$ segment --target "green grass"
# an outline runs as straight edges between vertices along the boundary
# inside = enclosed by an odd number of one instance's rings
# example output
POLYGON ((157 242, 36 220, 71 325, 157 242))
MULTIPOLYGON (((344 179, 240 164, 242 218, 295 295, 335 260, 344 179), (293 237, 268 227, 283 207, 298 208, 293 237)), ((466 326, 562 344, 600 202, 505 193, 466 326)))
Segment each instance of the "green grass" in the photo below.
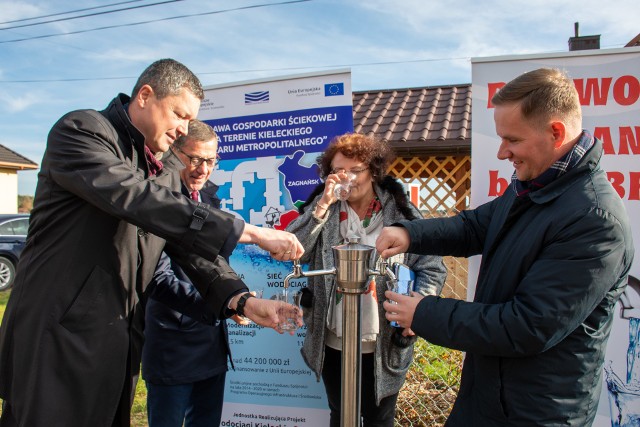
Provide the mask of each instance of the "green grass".
POLYGON ((133 404, 131 410, 131 423, 132 427, 139 427, 148 426, 147 421, 146 406, 147 392, 146 387, 144 381, 140 378, 137 384, 136 391, 133 404))
POLYGON ((462 353, 445 348, 429 343, 422 339, 418 339, 415 346, 414 353, 414 368, 427 377, 439 388, 449 388, 458 386, 461 373, 462 359, 462 353))

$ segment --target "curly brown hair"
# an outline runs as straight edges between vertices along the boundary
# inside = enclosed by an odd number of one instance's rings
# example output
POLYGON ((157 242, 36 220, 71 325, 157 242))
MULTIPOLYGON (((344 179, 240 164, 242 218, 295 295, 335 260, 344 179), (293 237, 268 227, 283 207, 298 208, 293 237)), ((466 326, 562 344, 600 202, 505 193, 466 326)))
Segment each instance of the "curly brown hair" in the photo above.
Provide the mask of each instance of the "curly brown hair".
POLYGON ((375 182, 380 183, 386 175, 388 167, 396 157, 388 143, 373 136, 356 133, 345 133, 334 138, 326 149, 315 161, 319 167, 319 173, 323 181, 331 172, 331 164, 333 159, 338 152, 342 153, 346 157, 358 160, 368 166, 375 182))

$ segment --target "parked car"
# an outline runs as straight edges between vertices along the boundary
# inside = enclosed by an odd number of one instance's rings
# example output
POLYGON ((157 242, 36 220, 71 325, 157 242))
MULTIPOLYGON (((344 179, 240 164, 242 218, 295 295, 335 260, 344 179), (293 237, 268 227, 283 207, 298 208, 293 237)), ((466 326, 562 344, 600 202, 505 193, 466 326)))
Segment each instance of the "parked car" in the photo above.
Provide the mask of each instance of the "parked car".
POLYGON ((25 245, 29 222, 29 214, 0 214, 0 292, 10 288, 15 280, 16 266, 20 255, 25 245))

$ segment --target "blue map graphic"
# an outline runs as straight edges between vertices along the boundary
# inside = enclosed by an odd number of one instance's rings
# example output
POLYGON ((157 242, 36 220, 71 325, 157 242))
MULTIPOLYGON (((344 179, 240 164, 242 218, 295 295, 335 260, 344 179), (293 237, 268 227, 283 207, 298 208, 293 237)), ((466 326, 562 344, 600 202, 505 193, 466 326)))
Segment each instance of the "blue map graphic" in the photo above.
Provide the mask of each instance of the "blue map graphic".
POLYGON ((319 168, 315 163, 310 166, 303 165, 299 162, 305 154, 303 150, 298 150, 291 156, 286 156, 282 163, 278 168, 279 172, 284 176, 284 188, 289 192, 291 202, 294 204, 305 201, 316 186, 322 182, 318 174, 319 168))

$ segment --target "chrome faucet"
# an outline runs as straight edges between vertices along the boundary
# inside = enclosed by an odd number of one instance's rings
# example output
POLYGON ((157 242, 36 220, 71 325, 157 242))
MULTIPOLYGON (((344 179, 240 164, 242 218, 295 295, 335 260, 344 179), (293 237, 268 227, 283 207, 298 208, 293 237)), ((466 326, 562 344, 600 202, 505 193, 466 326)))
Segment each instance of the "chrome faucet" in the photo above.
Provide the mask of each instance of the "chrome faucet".
POLYGON ((360 427, 361 364, 361 295, 366 291, 369 277, 373 275, 386 276, 392 280, 396 280, 396 276, 389 267, 387 260, 379 260, 379 270, 371 269, 369 264, 374 264, 373 255, 375 248, 367 245, 359 244, 359 237, 351 237, 347 244, 332 247, 335 267, 329 269, 309 271, 303 271, 298 259, 293 261, 293 271, 284 278, 285 293, 291 279, 314 276, 329 275, 336 275, 336 291, 343 294, 342 350, 342 374, 341 427, 360 427))

